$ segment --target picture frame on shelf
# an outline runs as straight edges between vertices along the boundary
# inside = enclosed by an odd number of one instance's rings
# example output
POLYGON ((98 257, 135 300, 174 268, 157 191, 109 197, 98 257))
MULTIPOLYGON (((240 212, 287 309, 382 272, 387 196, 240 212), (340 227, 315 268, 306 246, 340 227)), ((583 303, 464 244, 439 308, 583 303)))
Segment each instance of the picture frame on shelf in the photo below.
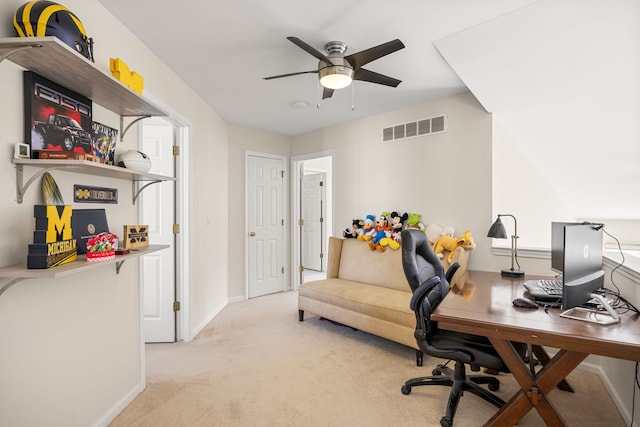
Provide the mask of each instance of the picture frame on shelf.
POLYGON ((24 71, 24 131, 25 143, 30 146, 31 158, 38 158, 37 152, 41 150, 48 150, 71 151, 92 154, 92 100, 55 83, 31 71, 24 71))
POLYGON ((103 232, 109 232, 109 228, 105 209, 74 209, 72 210, 71 223, 73 238, 77 240, 77 253, 82 254, 86 253, 88 240, 103 232))
POLYGON ((96 156, 101 162, 110 165, 115 165, 115 153, 117 141, 118 130, 98 122, 92 122, 92 155, 96 156))
POLYGON ((14 158, 18 159, 19 158, 30 158, 31 156, 30 146, 28 144, 20 143, 16 143, 15 145, 14 158))

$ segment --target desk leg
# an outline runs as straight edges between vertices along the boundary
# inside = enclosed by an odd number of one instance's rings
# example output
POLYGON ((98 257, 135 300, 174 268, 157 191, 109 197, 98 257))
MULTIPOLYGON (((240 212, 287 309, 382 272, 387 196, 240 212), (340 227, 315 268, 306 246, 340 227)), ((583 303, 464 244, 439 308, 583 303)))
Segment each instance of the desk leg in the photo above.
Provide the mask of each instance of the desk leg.
POLYGON ((489 338, 502 358, 521 388, 484 426, 496 426, 513 425, 533 408, 537 410, 547 426, 566 426, 566 424, 551 402, 546 397, 566 376, 586 358, 586 354, 561 350, 534 376, 516 350, 511 342, 497 338, 489 338))
MULTIPOLYGON (((532 348, 533 352, 540 363, 544 366, 548 364, 550 360, 550 358, 548 354, 544 348, 538 345, 533 345, 532 348)), ((574 391, 568 382, 564 378, 558 385, 558 389, 568 392, 574 392, 574 391)))

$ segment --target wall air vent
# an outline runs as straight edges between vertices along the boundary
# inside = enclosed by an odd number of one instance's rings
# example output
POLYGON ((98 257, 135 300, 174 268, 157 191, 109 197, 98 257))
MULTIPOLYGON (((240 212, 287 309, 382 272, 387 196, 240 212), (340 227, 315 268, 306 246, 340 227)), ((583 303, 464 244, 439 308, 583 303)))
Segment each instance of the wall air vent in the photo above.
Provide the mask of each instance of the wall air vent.
POLYGON ((405 138, 405 125, 396 125, 398 126, 394 126, 394 140, 398 139, 402 139, 405 138))
POLYGON ((384 128, 383 131, 383 142, 387 142, 393 140, 393 128, 391 127, 387 128, 384 128))
POLYGON ((397 140, 442 133, 447 131, 447 115, 440 115, 420 120, 384 128, 382 130, 382 142, 388 142, 397 140))

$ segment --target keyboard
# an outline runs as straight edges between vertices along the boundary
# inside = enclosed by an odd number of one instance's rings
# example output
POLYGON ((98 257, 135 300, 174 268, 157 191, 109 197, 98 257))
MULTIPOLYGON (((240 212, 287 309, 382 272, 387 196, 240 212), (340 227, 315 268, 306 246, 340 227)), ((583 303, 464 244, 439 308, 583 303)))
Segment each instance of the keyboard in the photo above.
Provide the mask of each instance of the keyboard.
POLYGON ((562 283, 558 280, 537 280, 537 284, 547 295, 554 296, 562 296, 562 283))
POLYGON ((562 288, 563 286, 562 281, 551 279, 538 279, 536 280, 529 280, 525 281, 524 286, 532 297, 536 300, 545 301, 560 301, 562 298, 562 288))

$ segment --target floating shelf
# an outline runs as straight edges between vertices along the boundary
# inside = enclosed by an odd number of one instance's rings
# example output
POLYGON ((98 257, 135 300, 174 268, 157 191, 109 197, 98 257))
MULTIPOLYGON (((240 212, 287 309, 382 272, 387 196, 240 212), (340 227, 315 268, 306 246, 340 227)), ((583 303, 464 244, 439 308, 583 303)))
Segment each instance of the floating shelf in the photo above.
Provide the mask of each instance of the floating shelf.
POLYGON ((7 59, 20 66, 33 71, 65 87, 89 98, 94 102, 122 116, 167 116, 168 114, 131 90, 110 75, 109 70, 105 71, 98 68, 94 64, 73 50, 56 37, 15 37, 11 38, 0 38, 0 60, 7 59))
POLYGON ((83 160, 13 159, 12 161, 16 166, 16 194, 18 203, 22 203, 24 195, 29 187, 35 180, 46 172, 51 170, 58 169, 76 173, 130 180, 134 182, 133 200, 134 204, 140 192, 150 184, 165 181, 175 181, 177 178, 149 173, 143 173, 121 167, 83 160), (24 181, 24 166, 30 166, 41 169, 32 175, 25 183, 24 181), (134 184, 139 181, 150 181, 145 185, 137 190, 134 184))
POLYGON ((170 245, 151 245, 148 247, 135 250, 131 250, 129 254, 117 256, 111 260, 91 263, 86 261, 86 255, 79 255, 77 260, 63 265, 46 269, 26 269, 26 263, 0 268, 0 278, 7 278, 12 280, 0 287, 0 296, 10 287, 19 282, 27 279, 50 278, 50 279, 59 278, 90 270, 107 265, 116 264, 116 273, 119 273, 120 268, 127 259, 135 258, 165 249, 170 247, 170 245))

